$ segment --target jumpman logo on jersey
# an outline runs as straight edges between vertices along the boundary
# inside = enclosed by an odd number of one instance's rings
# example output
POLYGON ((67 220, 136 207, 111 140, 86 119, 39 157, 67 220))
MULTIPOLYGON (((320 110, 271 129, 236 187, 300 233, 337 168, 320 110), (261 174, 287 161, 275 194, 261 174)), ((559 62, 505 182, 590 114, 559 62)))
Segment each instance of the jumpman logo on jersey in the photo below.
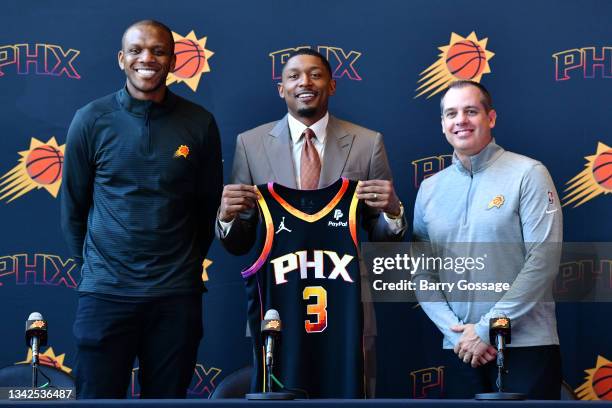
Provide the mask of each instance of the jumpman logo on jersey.
POLYGON ((277 234, 282 231, 292 232, 292 230, 291 230, 286 227, 285 228, 284 220, 285 222, 285 217, 283 216, 278 228, 278 230, 274 233, 277 234))

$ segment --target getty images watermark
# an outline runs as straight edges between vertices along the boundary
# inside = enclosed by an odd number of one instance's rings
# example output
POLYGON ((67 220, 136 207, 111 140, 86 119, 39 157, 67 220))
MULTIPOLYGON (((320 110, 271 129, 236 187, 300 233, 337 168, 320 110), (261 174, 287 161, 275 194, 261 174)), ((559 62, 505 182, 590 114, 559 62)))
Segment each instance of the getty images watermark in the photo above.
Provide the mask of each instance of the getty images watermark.
POLYGON ((521 302, 566 301, 612 301, 612 243, 448 243, 444 244, 420 243, 363 243, 362 248, 362 258, 368 271, 368 279, 364 283, 371 288, 364 301, 387 302, 414 302, 418 301, 463 302, 481 301, 486 302, 508 301, 521 302))

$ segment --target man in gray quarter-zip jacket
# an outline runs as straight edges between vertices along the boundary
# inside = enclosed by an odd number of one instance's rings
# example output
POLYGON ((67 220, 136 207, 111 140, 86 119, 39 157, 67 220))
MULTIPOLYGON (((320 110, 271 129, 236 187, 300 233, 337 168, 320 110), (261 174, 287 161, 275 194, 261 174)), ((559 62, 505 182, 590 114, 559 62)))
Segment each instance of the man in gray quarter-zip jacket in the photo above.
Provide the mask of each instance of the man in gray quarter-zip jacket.
POLYGON ((198 347, 202 334, 202 264, 212 241, 215 216, 222 189, 222 171, 219 133, 213 116, 203 108, 172 93, 166 87, 166 77, 175 65, 173 33, 164 25, 147 19, 134 24, 125 31, 118 60, 127 77, 126 86, 118 92, 96 100, 78 110, 68 131, 61 201, 63 230, 72 257, 82 266, 78 305, 73 329, 78 350, 75 369, 77 398, 125 398, 135 359, 139 360, 140 394, 142 398, 184 398, 194 372, 198 347))
MULTIPOLYGON (((444 335, 443 345, 446 362, 445 389, 447 398, 473 398, 475 393, 496 391, 496 349, 489 342, 489 319, 502 314, 512 321, 511 343, 505 354, 509 374, 505 376, 506 391, 526 393, 532 399, 559 399, 561 383, 561 364, 554 303, 550 299, 552 284, 558 270, 562 237, 562 215, 557 194, 549 173, 540 162, 505 150, 496 143, 491 133, 497 117, 489 93, 482 85, 469 81, 459 81, 450 85, 441 101, 442 127, 448 141, 454 148, 453 165, 423 181, 418 192, 414 213, 414 240, 427 243, 430 248, 466 244, 472 252, 492 244, 503 245, 497 256, 486 260, 484 269, 490 282, 503 275, 510 288, 496 300, 474 289, 458 295, 443 286, 435 287, 434 294, 417 291, 417 295, 424 311, 444 335)), ((443 281, 442 274, 423 269, 415 273, 415 281, 443 281)))

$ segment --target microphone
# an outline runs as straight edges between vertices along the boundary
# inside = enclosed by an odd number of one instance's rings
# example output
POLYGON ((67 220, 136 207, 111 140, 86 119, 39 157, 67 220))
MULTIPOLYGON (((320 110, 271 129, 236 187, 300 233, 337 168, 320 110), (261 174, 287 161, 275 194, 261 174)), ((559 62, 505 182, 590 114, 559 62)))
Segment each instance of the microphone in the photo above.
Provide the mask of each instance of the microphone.
POLYGON ((32 364, 36 366, 39 362, 39 347, 45 346, 47 343, 47 323, 39 312, 34 312, 30 314, 26 323, 25 334, 26 345, 32 349, 32 364))
POLYGON ((527 396, 524 394, 504 391, 504 375, 508 373, 504 366, 504 352, 506 345, 511 343, 511 323, 509 318, 503 313, 497 313, 490 319, 489 328, 489 333, 490 343, 496 345, 497 351, 497 376, 496 383, 498 390, 497 392, 479 393, 475 395, 475 399, 480 400, 524 400, 527 396))
MULTIPOLYGON (((275 348, 279 347, 281 337, 282 325, 278 311, 274 309, 270 309, 266 312, 260 327, 260 331, 265 345, 265 371, 263 380, 265 385, 264 392, 249 393, 244 396, 249 400, 291 400, 295 399, 295 395, 290 392, 273 392, 272 387, 274 359, 275 348)), ((285 388, 283 384, 280 388, 285 388)))
POLYGON ((495 344, 497 348, 502 349, 504 348, 505 344, 511 344, 511 323, 509 318, 505 314, 501 313, 497 313, 494 317, 490 319, 490 331, 489 329, 490 343, 495 344))
POLYGON ((506 345, 511 343, 511 323, 509 318, 504 313, 497 313, 494 317, 490 319, 490 330, 489 328, 490 343, 495 345, 498 351, 497 358, 497 365, 502 368, 504 364, 503 358, 504 359, 503 353, 506 345))
POLYGON ((261 323, 261 332, 265 345, 265 363, 270 371, 274 364, 274 349, 278 346, 274 343, 279 343, 282 327, 280 317, 278 311, 274 309, 270 309, 265 313, 264 319, 261 323))

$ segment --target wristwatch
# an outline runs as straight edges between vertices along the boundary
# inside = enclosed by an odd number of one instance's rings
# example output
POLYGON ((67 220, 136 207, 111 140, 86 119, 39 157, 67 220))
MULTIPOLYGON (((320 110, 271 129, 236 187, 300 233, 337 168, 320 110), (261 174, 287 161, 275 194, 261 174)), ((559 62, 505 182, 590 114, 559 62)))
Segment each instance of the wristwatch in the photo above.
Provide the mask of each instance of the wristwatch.
POLYGON ((395 216, 385 212, 386 216, 390 219, 392 219, 394 220, 402 218, 404 214, 404 209, 403 205, 401 201, 399 201, 400 212, 399 215, 395 216))

